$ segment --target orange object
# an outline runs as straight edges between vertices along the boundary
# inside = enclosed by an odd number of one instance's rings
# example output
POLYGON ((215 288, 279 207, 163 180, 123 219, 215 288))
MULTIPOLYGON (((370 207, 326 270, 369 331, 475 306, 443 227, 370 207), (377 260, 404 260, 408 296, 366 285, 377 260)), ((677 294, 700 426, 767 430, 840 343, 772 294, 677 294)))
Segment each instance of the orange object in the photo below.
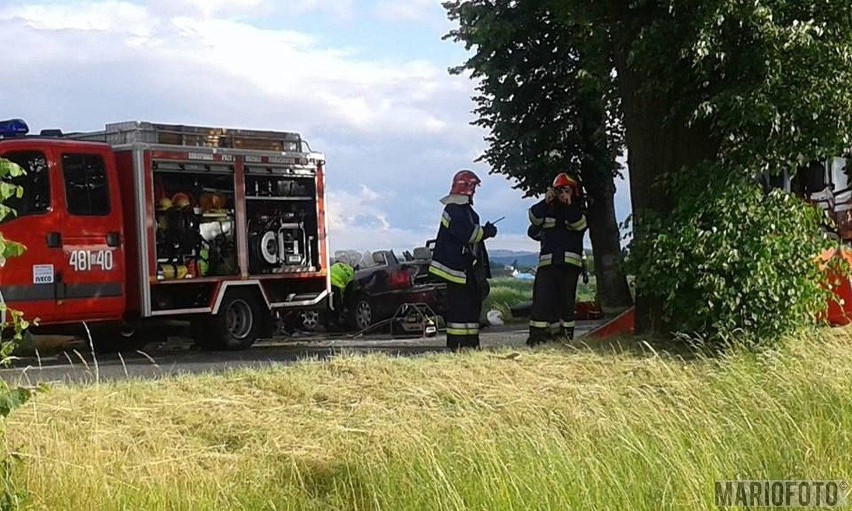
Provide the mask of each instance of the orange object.
POLYGON ((824 318, 833 326, 842 326, 852 323, 852 282, 849 277, 840 273, 834 268, 832 268, 830 262, 834 264, 846 264, 852 266, 852 250, 844 247, 827 250, 818 257, 818 264, 821 270, 829 276, 829 288, 836 298, 829 300, 828 309, 824 318))
POLYGON ((477 187, 482 183, 480 179, 474 172, 465 169, 459 171, 454 175, 451 188, 450 194, 456 194, 460 195, 473 196, 477 187))
POLYGON ((574 320, 593 320, 601 318, 603 316, 603 312, 598 303, 594 301, 585 301, 581 302, 577 302, 575 305, 574 320))
POLYGON ((603 338, 620 335, 635 335, 635 307, 630 307, 619 315, 608 322, 600 326, 589 332, 588 336, 598 338, 603 338))
POLYGON ((204 212, 214 209, 212 205, 213 201, 213 195, 209 193, 202 193, 199 199, 199 206, 204 212))
POLYGON ((183 208, 191 205, 191 199, 187 194, 183 193, 176 193, 172 198, 172 203, 174 207, 183 208))
POLYGON ((208 211, 215 210, 224 209, 225 199, 222 195, 206 192, 200 195, 199 202, 199 207, 204 211, 208 211))

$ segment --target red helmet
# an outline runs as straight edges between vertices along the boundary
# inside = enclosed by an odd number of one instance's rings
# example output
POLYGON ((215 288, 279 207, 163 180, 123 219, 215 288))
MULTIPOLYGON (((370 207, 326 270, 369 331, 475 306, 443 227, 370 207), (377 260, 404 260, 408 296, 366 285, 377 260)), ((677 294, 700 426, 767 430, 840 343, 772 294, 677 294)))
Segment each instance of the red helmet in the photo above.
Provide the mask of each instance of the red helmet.
POLYGON ((450 194, 454 194, 470 196, 474 194, 476 186, 482 182, 473 171, 467 170, 458 171, 453 178, 450 194))
POLYGON ((555 188, 562 188, 571 187, 576 190, 578 187, 578 182, 567 174, 563 172, 557 175, 553 182, 552 187, 555 188))
POLYGON ((562 189, 571 189, 572 191, 571 195, 575 197, 579 197, 580 193, 578 181, 567 174, 563 172, 557 175, 553 182, 552 187, 557 190, 562 189))

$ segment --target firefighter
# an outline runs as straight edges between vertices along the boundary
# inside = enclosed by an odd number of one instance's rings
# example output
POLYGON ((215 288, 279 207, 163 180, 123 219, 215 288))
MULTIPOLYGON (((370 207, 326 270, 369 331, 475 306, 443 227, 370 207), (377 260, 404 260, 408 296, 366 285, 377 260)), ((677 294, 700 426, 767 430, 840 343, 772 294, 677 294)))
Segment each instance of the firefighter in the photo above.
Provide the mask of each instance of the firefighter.
POLYGON ((347 289, 350 289, 354 280, 354 268, 348 262, 348 258, 344 255, 336 256, 336 262, 330 267, 333 302, 337 312, 335 322, 339 325, 344 324, 345 301, 348 297, 347 289))
POLYGON ((480 348, 479 332, 482 303, 490 291, 487 279, 491 277, 489 263, 484 241, 497 235, 496 226, 490 222, 480 226, 480 218, 473 208, 473 199, 477 186, 482 183, 475 173, 469 170, 460 170, 453 178, 450 194, 441 199, 444 208, 430 265, 429 272, 447 283, 446 299, 447 347, 454 352, 462 348, 480 348))
POLYGON ((527 235, 540 243, 540 255, 534 283, 533 300, 527 345, 534 346, 558 338, 572 340, 574 336, 574 311, 578 279, 583 271, 583 239, 587 224, 580 198, 580 189, 578 181, 566 173, 559 173, 543 199, 529 209, 530 226, 527 235))

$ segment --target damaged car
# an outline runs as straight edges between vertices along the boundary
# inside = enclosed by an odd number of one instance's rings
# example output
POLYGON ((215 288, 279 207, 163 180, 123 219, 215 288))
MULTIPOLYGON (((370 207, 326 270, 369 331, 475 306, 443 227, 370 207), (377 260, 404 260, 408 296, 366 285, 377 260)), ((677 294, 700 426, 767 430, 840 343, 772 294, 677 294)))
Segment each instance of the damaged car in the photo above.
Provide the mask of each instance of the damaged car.
POLYGON ((427 272, 433 251, 427 246, 415 248, 412 252, 406 251, 400 257, 392 250, 380 250, 361 254, 348 251, 347 263, 355 269, 353 281, 347 287, 343 304, 335 304, 335 310, 316 311, 312 310, 301 311, 289 321, 292 328, 305 331, 314 331, 322 327, 331 331, 352 331, 359 332, 387 325, 393 317, 408 323, 435 316, 437 324, 443 322, 444 294, 447 285, 427 272))
POLYGON ((419 247, 413 254, 405 253, 401 261, 391 249, 372 252, 369 261, 362 261, 362 265, 356 268, 353 284, 345 300, 345 313, 350 327, 360 331, 391 318, 406 304, 424 304, 437 315, 443 315, 443 293, 447 286, 436 279, 431 278, 428 269, 432 251, 426 247, 419 247))

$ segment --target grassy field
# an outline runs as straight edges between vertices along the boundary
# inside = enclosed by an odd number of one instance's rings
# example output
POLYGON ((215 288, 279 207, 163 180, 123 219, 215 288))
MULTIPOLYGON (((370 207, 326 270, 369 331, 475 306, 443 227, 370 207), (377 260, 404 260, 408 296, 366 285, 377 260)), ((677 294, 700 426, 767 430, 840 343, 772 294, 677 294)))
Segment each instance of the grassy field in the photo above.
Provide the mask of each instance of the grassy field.
POLYGON ((82 387, 58 386, 14 413, 7 423, 7 448, 22 458, 13 475, 25 508, 58 510, 165 509, 521 510, 534 509, 714 509, 713 484, 719 478, 847 478, 852 461, 852 333, 827 331, 777 352, 760 355, 736 354, 725 360, 692 360, 608 346, 430 355, 411 359, 349 356, 270 370, 82 387))

